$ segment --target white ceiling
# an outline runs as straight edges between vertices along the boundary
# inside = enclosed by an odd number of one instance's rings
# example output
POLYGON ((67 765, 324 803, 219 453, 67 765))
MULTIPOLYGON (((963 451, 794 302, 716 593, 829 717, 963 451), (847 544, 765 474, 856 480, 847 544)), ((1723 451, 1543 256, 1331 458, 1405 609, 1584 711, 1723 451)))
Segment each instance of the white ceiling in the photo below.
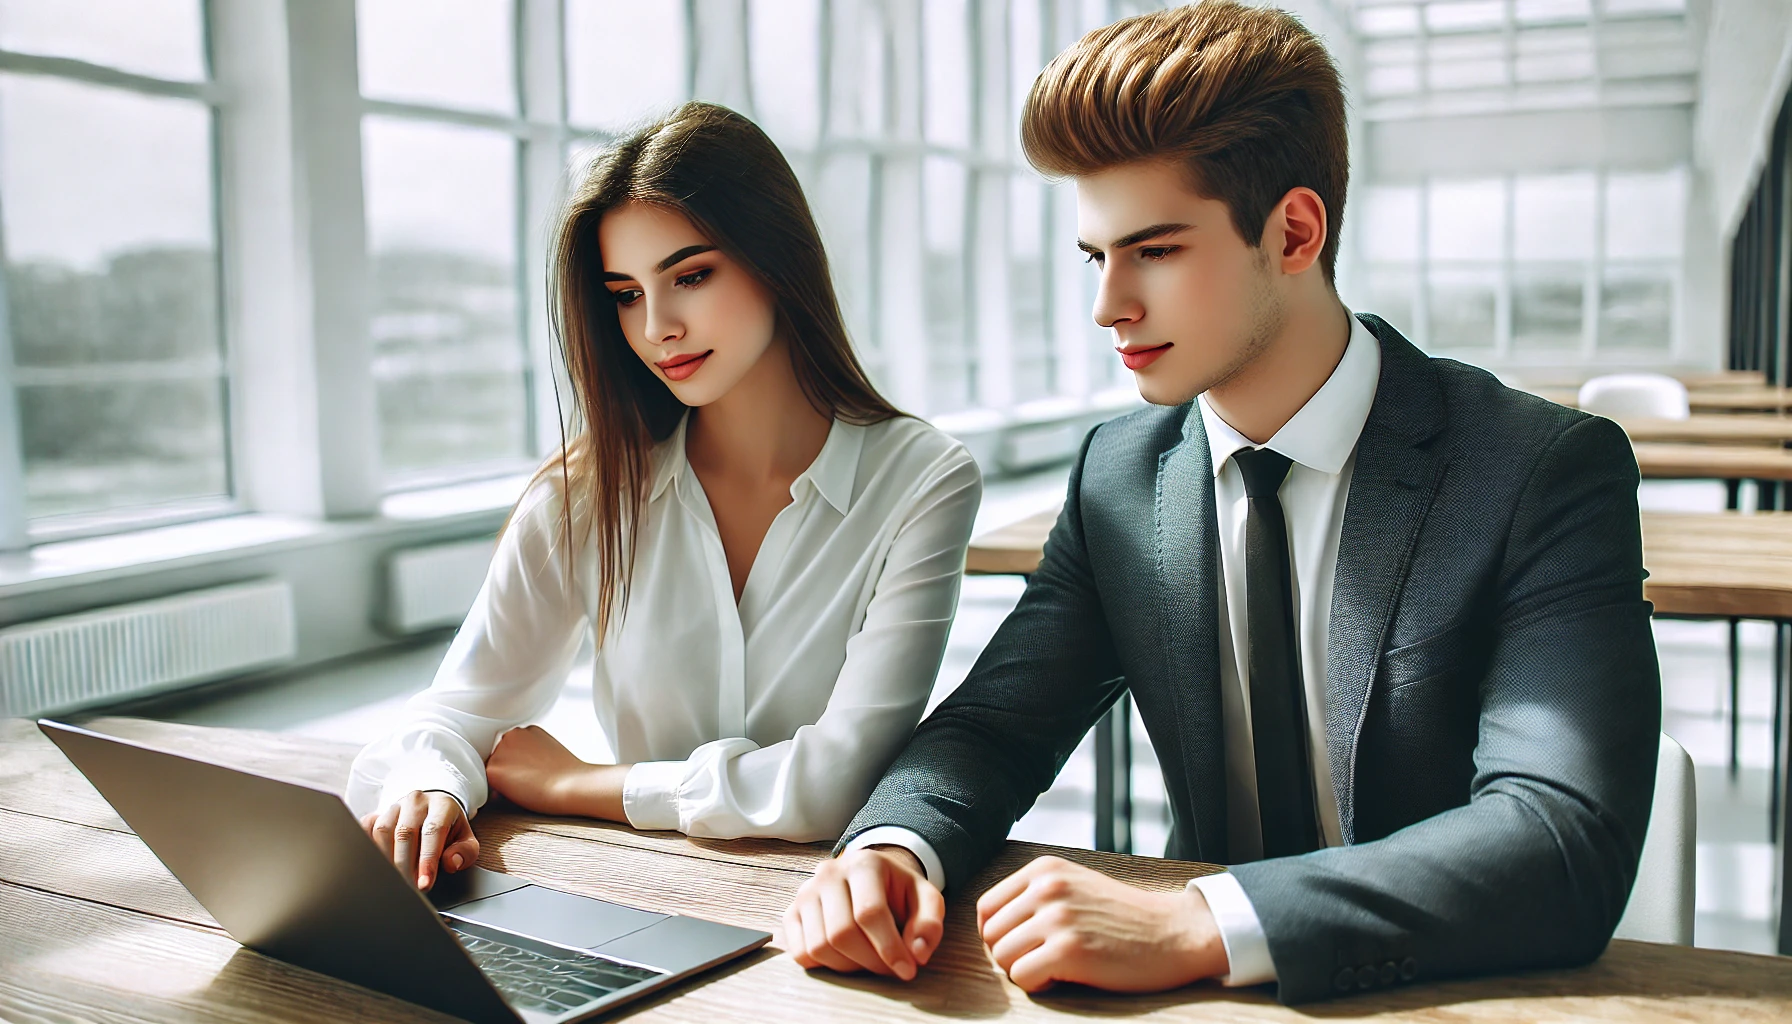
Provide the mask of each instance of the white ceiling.
POLYGON ((1354 31, 1364 58, 1357 102, 1367 120, 1384 121, 1469 114, 1604 107, 1689 106, 1695 97, 1701 40, 1696 19, 1688 17, 1686 0, 1333 0, 1354 31))

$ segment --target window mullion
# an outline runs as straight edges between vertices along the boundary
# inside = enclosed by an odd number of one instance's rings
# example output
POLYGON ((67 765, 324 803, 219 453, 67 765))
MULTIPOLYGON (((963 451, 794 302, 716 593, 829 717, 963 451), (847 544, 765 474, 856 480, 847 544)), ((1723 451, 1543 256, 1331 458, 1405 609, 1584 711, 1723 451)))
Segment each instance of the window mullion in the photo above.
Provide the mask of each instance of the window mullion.
POLYGON ((521 0, 517 45, 521 109, 528 123, 539 126, 525 134, 520 162, 519 188, 520 274, 522 281, 522 326, 530 375, 531 421, 535 454, 545 454, 561 445, 563 424, 573 411, 571 393, 561 362, 556 358, 546 298, 549 289, 547 256, 562 203, 567 164, 566 94, 563 3, 559 0, 521 0))
MULTIPOLYGON (((13 361, 5 277, 0 273, 0 551, 24 550, 28 545, 27 521, 23 465, 23 441, 16 392, 12 383, 13 361)), ((5 263, 0 253, 0 266, 5 263)))

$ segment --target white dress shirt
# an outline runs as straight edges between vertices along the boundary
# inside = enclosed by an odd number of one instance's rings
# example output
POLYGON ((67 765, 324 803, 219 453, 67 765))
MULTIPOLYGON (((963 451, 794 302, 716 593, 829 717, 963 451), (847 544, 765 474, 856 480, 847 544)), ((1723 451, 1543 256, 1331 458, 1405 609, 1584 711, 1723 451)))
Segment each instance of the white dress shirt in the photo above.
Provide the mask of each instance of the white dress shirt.
MULTIPOLYGON (((1329 775, 1324 689, 1331 593, 1356 445, 1374 399, 1380 370, 1379 343, 1354 316, 1346 350, 1328 380, 1264 446, 1288 457, 1293 463, 1279 493, 1289 531, 1290 557, 1295 578, 1292 591, 1307 719, 1308 748, 1324 843, 1341 844, 1338 804, 1329 775)), ((1196 400, 1212 455, 1223 589, 1218 599, 1222 711, 1225 748, 1229 848, 1238 863, 1261 858, 1261 843, 1249 701, 1248 628, 1245 593, 1245 525, 1248 505, 1242 475, 1231 455, 1255 445, 1224 421, 1202 395, 1196 400)), ((1231 873, 1219 873, 1190 881, 1208 902, 1229 957, 1228 985, 1253 985, 1277 979, 1260 922, 1246 894, 1231 873)), ((915 852, 934 884, 944 888, 943 866, 928 842, 908 829, 887 826, 871 829, 854 839, 850 849, 879 844, 898 845, 915 852)))
MULTIPOLYGON (((652 450, 652 479, 625 604, 597 644, 592 691, 597 720, 620 763, 630 764, 622 799, 630 825, 715 838, 759 836, 809 842, 837 837, 914 730, 929 696, 944 650, 982 484, 977 465, 962 445, 918 419, 900 417, 865 427, 835 421, 815 462, 791 485, 791 501, 769 526, 737 604, 711 506, 685 455, 685 424, 652 450)), ((551 472, 527 490, 499 543, 487 579, 430 687, 409 701, 401 726, 361 752, 354 763, 346 800, 358 815, 383 807, 412 790, 445 790, 474 812, 489 796, 483 766, 500 734, 541 714, 555 702, 593 619, 596 563, 587 544, 569 574, 559 528, 561 479, 551 472)))

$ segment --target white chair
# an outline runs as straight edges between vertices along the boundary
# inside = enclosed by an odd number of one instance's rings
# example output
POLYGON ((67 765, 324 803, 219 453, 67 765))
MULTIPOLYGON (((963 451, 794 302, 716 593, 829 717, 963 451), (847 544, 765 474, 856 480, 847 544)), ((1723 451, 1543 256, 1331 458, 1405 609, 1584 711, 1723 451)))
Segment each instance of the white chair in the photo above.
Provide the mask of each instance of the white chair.
POLYGON ((1661 734, 1654 798, 1635 885, 1614 938, 1689 945, 1693 944, 1696 824, 1696 796, 1693 763, 1683 748, 1666 734, 1661 734))
POLYGON ((1594 377, 1582 385, 1578 393, 1577 405, 1584 411, 1609 418, 1644 417, 1671 419, 1687 419, 1690 415, 1688 392, 1684 384, 1672 377, 1653 373, 1621 373, 1594 377))

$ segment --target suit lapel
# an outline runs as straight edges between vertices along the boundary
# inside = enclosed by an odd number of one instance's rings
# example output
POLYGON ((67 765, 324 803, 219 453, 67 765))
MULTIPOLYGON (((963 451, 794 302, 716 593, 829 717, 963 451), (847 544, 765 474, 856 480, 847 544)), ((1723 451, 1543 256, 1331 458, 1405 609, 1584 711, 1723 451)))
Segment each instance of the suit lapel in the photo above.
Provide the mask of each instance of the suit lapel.
POLYGON ((1327 739, 1332 784, 1338 799, 1343 842, 1354 843, 1354 782, 1357 745, 1374 675, 1384 650, 1396 601, 1406 578, 1418 533, 1441 479, 1444 460, 1424 444, 1443 426, 1442 398, 1429 360, 1380 318, 1364 314, 1360 318, 1381 343, 1382 361, 1376 395, 1358 443, 1341 534, 1331 605, 1325 687, 1327 739))
POLYGON ((1204 861, 1228 863, 1223 721, 1220 697, 1217 596, 1219 592, 1218 536, 1211 456, 1200 415, 1191 405, 1184 421, 1182 442, 1160 456, 1154 510, 1158 570, 1156 579, 1163 631, 1159 638, 1165 672, 1161 675, 1177 698, 1166 703, 1178 709, 1176 725, 1194 814, 1193 856, 1204 861))

